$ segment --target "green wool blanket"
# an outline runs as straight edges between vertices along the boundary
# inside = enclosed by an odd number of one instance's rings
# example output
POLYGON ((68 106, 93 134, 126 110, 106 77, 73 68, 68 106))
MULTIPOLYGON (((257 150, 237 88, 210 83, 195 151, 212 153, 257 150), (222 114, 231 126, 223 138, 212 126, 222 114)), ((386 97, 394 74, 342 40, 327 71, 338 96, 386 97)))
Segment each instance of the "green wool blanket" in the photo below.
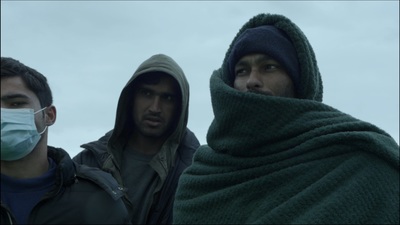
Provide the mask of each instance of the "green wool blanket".
POLYGON ((192 166, 187 169, 181 177, 176 196, 174 212, 174 224, 248 224, 252 223, 267 224, 287 224, 291 223, 312 224, 342 224, 355 223, 368 224, 399 223, 399 146, 388 134, 372 125, 340 112, 322 103, 306 100, 280 98, 233 91, 220 80, 217 71, 211 80, 215 118, 209 130, 208 139, 209 146, 201 146, 196 152, 192 166))
MULTIPOLYGON (((201 146, 195 154, 193 163, 181 176, 174 205, 173 223, 178 224, 362 224, 399 224, 399 146, 386 132, 371 124, 357 119, 321 102, 322 98, 322 83, 309 80, 319 78, 318 68, 310 64, 316 63, 312 52, 305 43, 302 48, 307 52, 309 62, 301 61, 303 84, 313 84, 312 91, 303 91, 302 98, 293 99, 240 92, 231 87, 231 82, 224 66, 211 75, 210 84, 214 118, 207 135, 208 145, 201 146)), ((268 23, 275 23, 283 20, 281 27, 294 25, 279 17, 271 16, 262 16, 251 21, 242 28, 268 23)), ((298 30, 291 33, 299 35, 298 30)))

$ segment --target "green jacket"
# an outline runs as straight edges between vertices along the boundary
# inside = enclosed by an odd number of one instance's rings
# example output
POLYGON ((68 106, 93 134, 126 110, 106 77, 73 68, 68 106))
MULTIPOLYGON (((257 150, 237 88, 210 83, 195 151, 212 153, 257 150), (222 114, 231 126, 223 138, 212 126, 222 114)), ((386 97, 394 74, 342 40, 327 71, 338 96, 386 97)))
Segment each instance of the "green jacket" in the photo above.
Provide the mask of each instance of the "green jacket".
MULTIPOLYGON (((122 200, 123 192, 111 175, 98 169, 76 164, 63 149, 58 148, 48 147, 48 156, 54 160, 57 165, 56 180, 54 189, 45 195, 41 201, 33 208, 29 218, 29 224, 129 224, 130 222, 126 208, 122 200)), ((17 224, 14 217, 6 205, 2 203, 1 206, 0 218, 1 224, 17 224)))
POLYGON ((371 224, 399 223, 399 146, 386 132, 371 124, 360 120, 322 103, 322 83, 313 50, 307 39, 300 29, 288 19, 280 15, 260 14, 251 19, 242 27, 232 43, 247 28, 265 25, 274 25, 288 34, 296 49, 301 70, 300 93, 299 98, 286 98, 239 92, 232 87, 233 79, 228 73, 226 59, 231 49, 227 53, 222 67, 213 73, 210 80, 210 86, 214 118, 207 134, 208 145, 201 146, 195 153, 193 164, 183 173, 179 182, 174 207, 174 224, 181 224, 340 224, 371 224))

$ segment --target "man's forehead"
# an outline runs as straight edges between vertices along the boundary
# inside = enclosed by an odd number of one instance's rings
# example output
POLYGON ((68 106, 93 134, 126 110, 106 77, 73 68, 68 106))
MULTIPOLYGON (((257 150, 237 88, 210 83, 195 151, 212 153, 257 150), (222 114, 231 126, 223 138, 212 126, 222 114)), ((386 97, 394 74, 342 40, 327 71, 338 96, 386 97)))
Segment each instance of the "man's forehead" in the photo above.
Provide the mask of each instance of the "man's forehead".
POLYGON ((27 86, 23 79, 19 76, 13 76, 11 77, 2 77, 1 80, 1 91, 2 95, 8 95, 13 94, 11 95, 19 94, 23 94, 28 96, 32 94, 34 95, 34 94, 27 86))

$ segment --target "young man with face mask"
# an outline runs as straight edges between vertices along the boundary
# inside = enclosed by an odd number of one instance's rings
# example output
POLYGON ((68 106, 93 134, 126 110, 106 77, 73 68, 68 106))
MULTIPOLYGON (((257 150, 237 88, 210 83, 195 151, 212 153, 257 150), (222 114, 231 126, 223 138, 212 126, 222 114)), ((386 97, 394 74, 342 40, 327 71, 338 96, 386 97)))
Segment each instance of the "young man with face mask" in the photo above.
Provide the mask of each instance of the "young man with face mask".
POLYGON ((196 137, 187 127, 189 103, 189 86, 184 73, 180 67, 171 57, 161 54, 157 54, 144 61, 137 69, 121 92, 118 104, 114 129, 96 141, 82 145, 85 149, 74 158, 77 162, 98 167, 111 173, 126 190, 125 202, 131 214, 133 224, 170 224, 172 220, 172 207, 178 181, 182 172, 192 161, 193 154, 199 146, 199 142, 196 137))
POLYGON ((215 117, 208 131, 207 138, 208 145, 201 146, 196 152, 192 165, 185 170, 179 182, 174 207, 174 224, 399 224, 399 146, 386 132, 369 123, 361 121, 322 103, 322 82, 312 47, 301 30, 285 16, 271 14, 260 14, 250 19, 240 30, 228 49, 222 67, 213 73, 210 80, 211 96, 215 117))
POLYGON ((1 57, 1 179, 1 224, 129 224, 128 213, 122 200, 123 193, 114 178, 107 173, 98 169, 79 165, 72 161, 67 152, 60 148, 51 147, 47 145, 48 129, 56 120, 56 108, 53 104, 52 94, 46 78, 42 74, 12 58, 1 57))

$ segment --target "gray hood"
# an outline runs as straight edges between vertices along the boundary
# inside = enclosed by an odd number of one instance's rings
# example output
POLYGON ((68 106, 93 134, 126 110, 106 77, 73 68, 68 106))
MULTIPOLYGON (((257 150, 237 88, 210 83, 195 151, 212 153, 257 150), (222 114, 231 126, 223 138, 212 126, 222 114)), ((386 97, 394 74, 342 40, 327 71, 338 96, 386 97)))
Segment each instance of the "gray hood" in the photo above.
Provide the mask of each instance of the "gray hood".
MULTIPOLYGON (((121 150, 129 137, 130 133, 125 132, 136 128, 129 123, 127 105, 130 104, 131 92, 131 87, 138 76, 151 72, 163 72, 170 75, 176 79, 180 87, 182 95, 182 104, 180 116, 177 126, 170 136, 165 142, 160 151, 155 157, 168 159, 166 161, 167 165, 161 165, 166 171, 157 171, 160 173, 167 173, 174 161, 176 151, 185 131, 188 119, 189 97, 189 85, 183 71, 180 67, 171 57, 162 54, 158 54, 152 56, 141 64, 134 73, 130 80, 127 83, 121 93, 118 103, 114 128, 113 132, 108 143, 108 151, 112 154, 114 159, 118 162, 117 165, 120 165, 122 154, 121 150)), ((158 160, 152 160, 156 162, 158 160)))

